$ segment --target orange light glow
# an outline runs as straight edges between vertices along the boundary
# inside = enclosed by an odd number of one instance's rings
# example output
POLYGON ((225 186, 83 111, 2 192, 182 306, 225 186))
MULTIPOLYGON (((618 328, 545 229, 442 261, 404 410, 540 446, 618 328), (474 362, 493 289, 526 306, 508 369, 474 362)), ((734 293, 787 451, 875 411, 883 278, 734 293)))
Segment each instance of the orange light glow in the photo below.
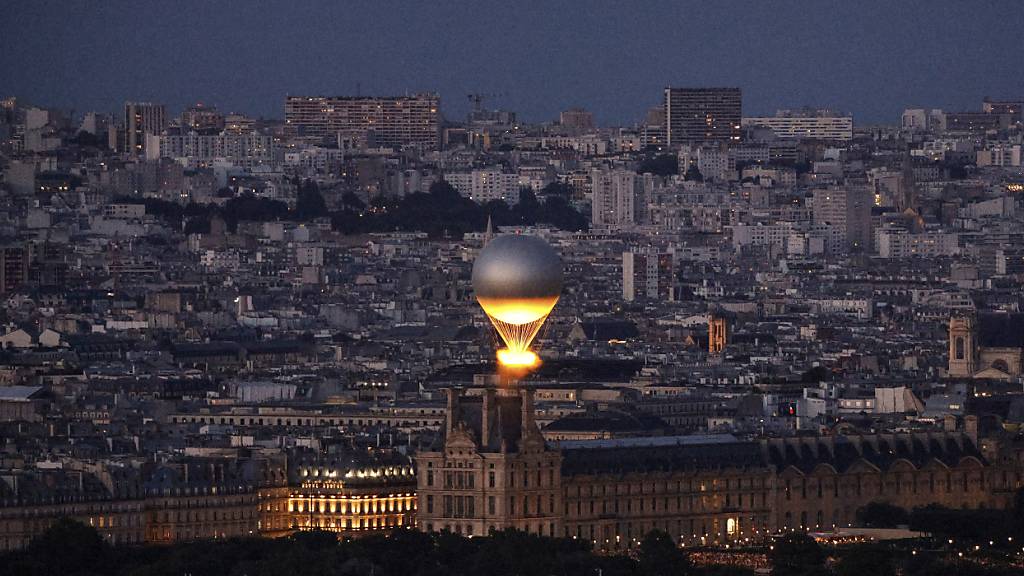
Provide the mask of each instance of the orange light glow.
POLYGON ((478 301, 508 348, 497 351, 498 363, 507 368, 530 370, 540 364, 540 359, 529 347, 539 332, 548 315, 558 301, 558 297, 508 298, 483 298, 478 296, 478 301))
POLYGON ((527 324, 546 318, 558 301, 558 296, 550 297, 520 298, 487 298, 478 296, 477 299, 484 311, 492 318, 508 324, 517 325, 527 324))
POLYGON ((501 349, 497 351, 497 360, 504 366, 512 368, 531 368, 536 366, 541 362, 537 354, 528 350, 518 351, 507 349, 501 349))

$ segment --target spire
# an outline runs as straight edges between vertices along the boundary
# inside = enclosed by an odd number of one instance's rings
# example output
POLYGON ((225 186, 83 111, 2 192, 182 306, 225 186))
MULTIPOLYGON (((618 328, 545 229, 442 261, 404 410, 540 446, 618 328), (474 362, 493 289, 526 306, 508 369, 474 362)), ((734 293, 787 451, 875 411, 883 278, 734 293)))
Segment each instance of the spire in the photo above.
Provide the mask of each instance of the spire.
POLYGON ((485 247, 489 243, 493 236, 493 230, 492 219, 490 214, 488 214, 488 218, 487 223, 483 244, 485 247))

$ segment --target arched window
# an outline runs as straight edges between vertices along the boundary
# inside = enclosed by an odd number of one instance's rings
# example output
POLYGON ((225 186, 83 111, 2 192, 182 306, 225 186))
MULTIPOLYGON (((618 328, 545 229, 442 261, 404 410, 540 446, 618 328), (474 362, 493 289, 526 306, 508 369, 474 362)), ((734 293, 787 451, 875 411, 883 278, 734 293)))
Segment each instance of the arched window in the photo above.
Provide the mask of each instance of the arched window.
POLYGON ((1005 373, 1009 373, 1009 367, 1007 362, 1003 359, 998 359, 991 363, 991 367, 995 369, 1001 371, 1005 373))
POLYGON ((957 336, 955 339, 955 357, 957 360, 961 360, 965 359, 965 342, 963 336, 957 336))

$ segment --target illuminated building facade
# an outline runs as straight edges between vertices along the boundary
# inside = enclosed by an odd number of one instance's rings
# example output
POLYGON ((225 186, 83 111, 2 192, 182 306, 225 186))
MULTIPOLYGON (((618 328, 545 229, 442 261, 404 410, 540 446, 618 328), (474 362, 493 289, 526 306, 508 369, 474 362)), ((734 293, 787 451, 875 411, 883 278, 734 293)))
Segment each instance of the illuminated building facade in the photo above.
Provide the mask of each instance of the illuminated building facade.
POLYGON ((354 462, 319 461, 299 464, 294 472, 296 476, 287 493, 279 492, 270 496, 263 506, 265 513, 275 510, 286 514, 269 514, 267 530, 274 532, 319 529, 350 537, 415 526, 416 510, 416 479, 411 463, 402 458, 390 461, 354 462), (281 526, 283 518, 288 528, 281 526))
POLYGON ((720 354, 724 351, 727 341, 727 327, 725 318, 713 314, 709 316, 708 327, 708 334, 709 354, 714 355, 720 354))
POLYGON ((251 488, 241 487, 210 488, 177 490, 165 493, 156 492, 147 496, 145 503, 145 543, 169 543, 194 540, 253 536, 259 534, 259 492, 251 488))
POLYGON ((740 88, 670 88, 665 88, 663 104, 665 113, 666 141, 668 145, 688 143, 711 142, 739 142, 741 137, 742 97, 740 88))
POLYGON ((543 443, 532 417, 532 390, 504 389, 473 397, 450 391, 448 419, 444 443, 417 455, 418 528, 478 535, 505 528, 589 540, 600 550, 624 550, 636 545, 650 530, 664 530, 684 545, 724 543, 790 530, 814 530, 855 523, 857 510, 874 501, 910 508, 935 504, 954 508, 1007 507, 1022 482, 1019 446, 990 439, 978 443, 976 418, 965 417, 963 429, 895 434, 844 435, 742 440, 729 435, 679 436, 570 441, 555 445, 543 443))
POLYGON ((285 103, 285 118, 288 125, 302 130, 304 136, 333 139, 340 135, 380 146, 399 148, 408 145, 417 145, 432 149, 438 148, 440 140, 440 98, 435 94, 420 94, 415 96, 393 97, 323 97, 287 96, 285 103))
POLYGON ((167 125, 165 105, 145 102, 126 102, 124 109, 124 122, 125 136, 124 140, 125 152, 132 155, 140 156, 145 154, 147 150, 147 135, 159 135, 167 125))

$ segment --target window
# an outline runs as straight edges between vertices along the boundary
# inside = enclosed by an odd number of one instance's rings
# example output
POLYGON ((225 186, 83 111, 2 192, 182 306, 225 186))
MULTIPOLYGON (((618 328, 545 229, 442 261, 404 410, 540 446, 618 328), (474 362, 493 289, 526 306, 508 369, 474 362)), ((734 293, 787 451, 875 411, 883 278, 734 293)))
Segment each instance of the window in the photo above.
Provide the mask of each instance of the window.
POLYGON ((434 471, 428 468, 427 473, 427 486, 434 486, 434 471))
POLYGON ((495 497, 493 496, 488 496, 488 514, 493 515, 496 513, 495 510, 495 497))
POLYGON ((488 485, 491 489, 495 487, 495 473, 493 470, 488 472, 488 485))
POLYGON ((957 360, 961 360, 965 359, 965 342, 963 336, 958 336, 955 340, 955 357, 957 360))
POLYGON ((434 496, 432 495, 427 495, 426 500, 427 512, 429 513, 433 513, 434 509, 434 496))

